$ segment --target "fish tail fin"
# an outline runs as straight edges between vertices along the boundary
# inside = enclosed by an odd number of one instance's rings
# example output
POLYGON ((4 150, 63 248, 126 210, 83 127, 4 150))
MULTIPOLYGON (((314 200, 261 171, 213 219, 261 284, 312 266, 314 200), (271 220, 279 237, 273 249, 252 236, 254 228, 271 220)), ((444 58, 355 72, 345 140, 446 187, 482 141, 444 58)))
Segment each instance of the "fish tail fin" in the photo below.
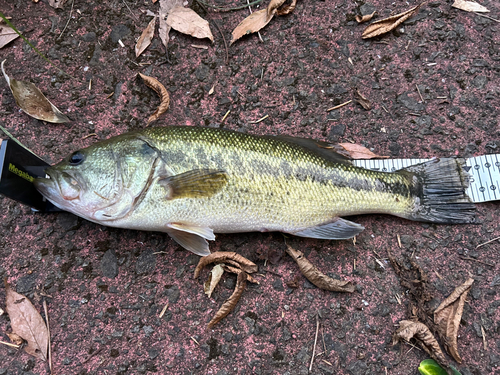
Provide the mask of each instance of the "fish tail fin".
POLYGON ((464 191, 469 185, 469 175, 464 169, 465 159, 461 158, 443 158, 441 159, 434 159, 427 162, 405 168, 403 171, 409 172, 414 183, 413 186, 416 199, 415 207, 409 215, 408 219, 419 221, 448 224, 472 223, 475 222, 475 205, 464 191))

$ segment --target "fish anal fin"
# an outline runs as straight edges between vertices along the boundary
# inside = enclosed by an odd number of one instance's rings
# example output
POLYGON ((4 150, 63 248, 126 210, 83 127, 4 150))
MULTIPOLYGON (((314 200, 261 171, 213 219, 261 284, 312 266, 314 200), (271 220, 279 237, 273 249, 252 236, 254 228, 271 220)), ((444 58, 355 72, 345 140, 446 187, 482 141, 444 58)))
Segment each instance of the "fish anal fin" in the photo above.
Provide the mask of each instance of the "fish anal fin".
POLYGON ((159 179, 159 184, 165 188, 167 199, 190 198, 210 197, 220 191, 228 182, 228 177, 225 171, 208 169, 199 169, 189 171, 176 175, 159 179))
POLYGON ((209 246, 207 240, 215 240, 215 237, 211 228, 203 227, 180 223, 169 223, 164 231, 168 234, 181 246, 197 255, 205 256, 210 254, 209 246))
POLYGON ((312 238, 336 240, 347 239, 352 238, 364 230, 364 226, 341 218, 336 218, 334 221, 312 227, 307 228, 294 232, 287 232, 296 236, 312 238))

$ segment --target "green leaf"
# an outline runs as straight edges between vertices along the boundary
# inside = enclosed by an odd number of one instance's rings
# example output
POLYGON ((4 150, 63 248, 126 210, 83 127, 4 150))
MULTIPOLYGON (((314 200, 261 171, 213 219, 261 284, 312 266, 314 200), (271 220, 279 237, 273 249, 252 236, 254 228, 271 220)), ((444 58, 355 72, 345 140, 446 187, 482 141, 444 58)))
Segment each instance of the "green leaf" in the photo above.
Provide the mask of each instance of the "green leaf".
MULTIPOLYGON (((423 375, 448 375, 447 371, 440 366, 437 362, 432 359, 426 359, 419 364, 418 371, 423 375)), ((450 366, 454 375, 460 375, 462 374, 458 371, 452 366, 450 366)))

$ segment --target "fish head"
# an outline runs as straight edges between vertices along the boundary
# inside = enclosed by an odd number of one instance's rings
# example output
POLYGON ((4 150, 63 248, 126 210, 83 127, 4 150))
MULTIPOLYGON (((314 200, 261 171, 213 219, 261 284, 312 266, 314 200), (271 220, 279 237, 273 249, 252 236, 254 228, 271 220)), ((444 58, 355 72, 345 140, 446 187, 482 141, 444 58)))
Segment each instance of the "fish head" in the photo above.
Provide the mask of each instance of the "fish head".
POLYGON ((112 221, 124 218, 133 210, 137 199, 150 183, 157 155, 155 150, 142 140, 128 137, 129 138, 103 141, 84 149, 74 152, 57 164, 46 169, 46 178, 37 178, 34 182, 36 188, 42 195, 60 209, 70 212, 91 221, 108 225, 112 225, 112 221))

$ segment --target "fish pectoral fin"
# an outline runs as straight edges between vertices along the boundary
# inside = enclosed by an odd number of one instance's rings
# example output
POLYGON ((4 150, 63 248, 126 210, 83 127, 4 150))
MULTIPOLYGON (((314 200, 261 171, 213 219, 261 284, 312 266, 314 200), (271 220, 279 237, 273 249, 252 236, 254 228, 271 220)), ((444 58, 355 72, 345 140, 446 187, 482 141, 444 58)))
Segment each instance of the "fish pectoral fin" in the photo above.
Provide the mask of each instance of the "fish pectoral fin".
POLYGON ((336 218, 335 221, 329 223, 307 228, 296 232, 287 232, 296 236, 312 238, 323 239, 330 239, 334 240, 347 239, 351 238, 363 231, 364 227, 362 225, 340 218, 336 218))
POLYGON ((205 227, 201 227, 179 223, 169 223, 164 231, 168 234, 180 245, 186 249, 200 256, 206 256, 210 254, 209 246, 207 240, 215 240, 215 236, 212 229, 205 227))
POLYGON ((165 188, 167 199, 188 198, 193 198, 208 197, 212 196, 221 190, 228 183, 228 177, 227 173, 221 170, 203 169, 196 170, 193 170, 176 175, 159 179, 159 184, 165 188))

